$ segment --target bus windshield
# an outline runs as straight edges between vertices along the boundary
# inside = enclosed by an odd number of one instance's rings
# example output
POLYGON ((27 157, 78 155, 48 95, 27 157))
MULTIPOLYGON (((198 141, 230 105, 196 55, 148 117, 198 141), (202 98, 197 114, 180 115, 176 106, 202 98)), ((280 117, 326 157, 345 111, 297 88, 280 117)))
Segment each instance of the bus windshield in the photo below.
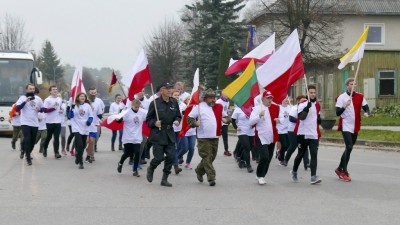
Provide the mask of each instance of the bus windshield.
POLYGON ((0 105, 6 106, 10 106, 18 100, 19 96, 25 93, 24 92, 25 85, 29 82, 30 74, 33 68, 33 61, 28 59, 0 59, 0 105))

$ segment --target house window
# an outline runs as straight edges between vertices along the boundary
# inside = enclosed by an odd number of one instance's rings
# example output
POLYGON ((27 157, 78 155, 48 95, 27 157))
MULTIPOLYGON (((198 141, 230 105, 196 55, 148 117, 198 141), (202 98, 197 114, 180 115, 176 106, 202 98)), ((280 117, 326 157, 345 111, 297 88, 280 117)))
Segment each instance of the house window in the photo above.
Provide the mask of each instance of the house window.
POLYGON ((366 27, 369 26, 369 30, 367 39, 366 43, 372 45, 383 45, 385 41, 384 40, 385 28, 384 24, 367 24, 363 25, 366 27))
POLYGON ((395 94, 395 71, 387 70, 383 71, 379 71, 379 92, 379 96, 394 96, 395 94))

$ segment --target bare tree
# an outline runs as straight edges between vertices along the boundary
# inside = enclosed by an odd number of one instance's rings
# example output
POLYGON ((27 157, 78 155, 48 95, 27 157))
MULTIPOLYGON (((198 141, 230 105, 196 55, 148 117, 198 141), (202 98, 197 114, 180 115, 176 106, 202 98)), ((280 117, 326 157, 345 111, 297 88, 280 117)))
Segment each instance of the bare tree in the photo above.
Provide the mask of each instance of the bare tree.
POLYGON ((147 40, 145 40, 145 46, 146 52, 148 56, 151 74, 152 74, 153 83, 158 84, 164 81, 176 81, 182 79, 182 64, 183 52, 182 48, 183 36, 183 28, 181 24, 172 20, 165 20, 163 24, 162 24, 153 31, 151 33, 147 40))
POLYGON ((304 58, 306 62, 323 63, 331 60, 339 54, 337 46, 340 46, 342 37, 342 28, 341 24, 343 20, 339 13, 344 7, 350 7, 350 3, 343 2, 347 0, 278 0, 274 1, 268 0, 259 0, 258 4, 263 6, 261 14, 251 20, 261 20, 268 21, 268 26, 271 31, 276 32, 277 42, 281 44, 293 30, 298 29, 300 46, 304 58))
POLYGON ((30 50, 33 40, 32 36, 26 31, 25 26, 25 22, 20 18, 16 16, 9 14, 5 14, 4 18, 0 20, 0 50, 17 50, 26 51, 30 50))

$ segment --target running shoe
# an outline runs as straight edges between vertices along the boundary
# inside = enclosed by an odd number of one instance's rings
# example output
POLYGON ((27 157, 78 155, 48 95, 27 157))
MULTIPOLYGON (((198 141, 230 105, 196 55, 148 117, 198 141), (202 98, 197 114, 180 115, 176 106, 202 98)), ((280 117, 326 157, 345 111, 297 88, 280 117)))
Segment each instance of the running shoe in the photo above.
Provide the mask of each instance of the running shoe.
POLYGON ((262 177, 256 177, 257 180, 259 185, 265 185, 266 183, 265 179, 262 177))
POLYGON ((65 157, 67 154, 67 153, 66 149, 64 149, 63 148, 62 153, 65 157))
POLYGON ((190 164, 188 162, 185 166, 186 169, 191 169, 190 164))
POLYGON ((137 172, 139 171, 134 171, 133 174, 133 176, 138 177, 140 177, 139 173, 137 172))
POLYGON ((291 169, 290 173, 292 176, 291 177, 294 182, 298 182, 297 172, 295 172, 292 170, 291 169))
POLYGON ((322 179, 317 176, 312 176, 311 179, 310 184, 315 184, 323 182, 322 181, 322 179))
POLYGON ((121 165, 118 161, 117 169, 118 173, 121 173, 122 169, 122 163, 121 165))
POLYGON ((12 145, 12 149, 15 150, 16 148, 16 143, 12 141, 11 143, 12 145))
POLYGON ((71 157, 72 156, 75 156, 75 152, 73 148, 70 152, 71 157))
POLYGON ((225 150, 224 153, 224 155, 230 157, 232 154, 227 150, 225 150))
POLYGON ((351 180, 350 176, 349 176, 348 172, 343 172, 342 175, 344 181, 346 182, 350 182, 351 180))
POLYGON ((341 169, 337 168, 335 171, 335 172, 341 181, 343 178, 343 171, 341 169))

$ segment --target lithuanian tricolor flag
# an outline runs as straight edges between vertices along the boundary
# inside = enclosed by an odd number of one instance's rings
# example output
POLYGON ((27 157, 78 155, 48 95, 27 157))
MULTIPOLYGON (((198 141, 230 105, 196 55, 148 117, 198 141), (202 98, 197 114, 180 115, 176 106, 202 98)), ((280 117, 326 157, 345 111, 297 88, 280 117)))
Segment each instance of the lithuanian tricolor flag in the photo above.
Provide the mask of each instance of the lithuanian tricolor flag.
POLYGON ((225 95, 234 103, 241 108, 244 113, 248 116, 250 116, 252 108, 254 105, 254 98, 260 93, 258 84, 257 79, 254 60, 252 59, 245 70, 242 75, 226 87, 222 92, 225 95))
POLYGON ((363 58, 364 51, 367 38, 368 37, 369 27, 367 27, 364 31, 363 33, 356 43, 349 52, 340 59, 340 63, 341 62, 338 67, 338 69, 341 69, 345 67, 348 63, 352 62, 356 62, 363 58))

